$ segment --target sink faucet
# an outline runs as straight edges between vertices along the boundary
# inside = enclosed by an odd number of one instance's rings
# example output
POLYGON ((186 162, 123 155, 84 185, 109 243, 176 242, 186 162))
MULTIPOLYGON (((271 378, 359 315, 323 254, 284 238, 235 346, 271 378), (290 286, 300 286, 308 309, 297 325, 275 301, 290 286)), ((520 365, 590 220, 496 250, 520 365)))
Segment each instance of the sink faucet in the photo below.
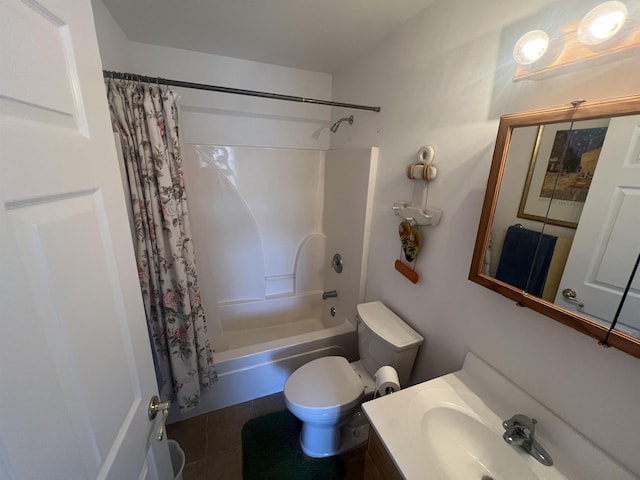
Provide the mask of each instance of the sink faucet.
POLYGON ((526 451, 538 461, 544 465, 550 466, 554 463, 551 457, 534 437, 535 427, 537 420, 521 414, 517 414, 502 423, 505 430, 503 437, 508 444, 519 447, 526 451))
POLYGON ((326 291, 322 293, 322 299, 325 300, 329 298, 333 298, 338 296, 336 290, 332 290, 330 291, 326 291))

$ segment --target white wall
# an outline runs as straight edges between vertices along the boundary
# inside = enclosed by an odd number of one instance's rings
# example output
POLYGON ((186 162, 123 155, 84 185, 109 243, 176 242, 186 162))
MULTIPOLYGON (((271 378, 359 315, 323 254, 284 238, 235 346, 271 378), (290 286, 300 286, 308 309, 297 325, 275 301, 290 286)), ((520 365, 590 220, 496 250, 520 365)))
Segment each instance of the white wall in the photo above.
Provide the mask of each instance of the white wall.
MULTIPOLYGON (((186 143, 203 143, 227 145, 316 149, 327 149, 329 144, 330 107, 320 106, 190 89, 176 88, 181 96, 180 100, 183 129, 182 141, 186 143)), ((326 74, 183 50, 132 42, 129 46, 135 73, 191 82, 315 98, 330 98, 332 77, 326 74)))
MULTIPOLYGON (((292 68, 129 41, 101 0, 92 0, 97 36, 104 69, 166 78, 176 80, 320 99, 331 99, 332 78, 330 74, 292 68)), ((329 145, 330 107, 203 91, 177 88, 181 96, 181 119, 183 127, 182 141, 188 143, 208 143, 228 145, 315 149, 326 150, 329 145)))
POLYGON ((131 61, 129 53, 129 43, 126 36, 120 27, 115 21, 101 0, 92 0, 92 5, 96 30, 103 69, 125 72, 131 71, 131 61))
POLYGON ((537 81, 511 82, 514 66, 510 51, 519 36, 530 29, 548 26, 561 19, 578 18, 595 2, 515 2, 511 0, 486 0, 479 8, 464 0, 439 0, 370 52, 334 74, 334 97, 356 103, 381 105, 380 114, 357 114, 353 128, 341 128, 332 140, 332 148, 380 146, 366 295, 368 300, 382 299, 427 338, 419 354, 413 380, 420 381, 460 369, 466 351, 472 350, 633 471, 640 475, 640 458, 637 454, 637 433, 640 426, 640 360, 616 350, 601 348, 593 339, 534 312, 515 306, 513 302, 467 280, 474 242, 500 114, 567 103, 580 97, 591 100, 640 93, 640 65, 636 58, 537 81), (430 143, 435 146, 439 175, 429 192, 429 203, 445 211, 439 227, 424 229, 425 245, 416 265, 422 279, 415 287, 392 267, 400 249, 397 228, 400 219, 390 211, 394 200, 410 200, 412 184, 404 175, 405 166, 414 159, 419 146, 430 143))

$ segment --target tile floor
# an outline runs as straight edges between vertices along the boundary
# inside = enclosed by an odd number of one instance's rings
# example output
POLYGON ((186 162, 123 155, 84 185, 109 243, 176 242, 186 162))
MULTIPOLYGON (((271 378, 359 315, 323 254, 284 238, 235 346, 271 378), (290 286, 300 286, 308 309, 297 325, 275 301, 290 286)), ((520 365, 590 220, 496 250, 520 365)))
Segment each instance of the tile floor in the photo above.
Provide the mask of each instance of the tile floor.
MULTIPOLYGON (((250 419, 287 408, 282 393, 271 395, 172 424, 167 427, 168 437, 178 441, 186 455, 186 464, 183 474, 183 480, 242 480, 241 428, 250 419)), ((365 446, 342 456, 347 469, 345 480, 363 480, 365 446)))

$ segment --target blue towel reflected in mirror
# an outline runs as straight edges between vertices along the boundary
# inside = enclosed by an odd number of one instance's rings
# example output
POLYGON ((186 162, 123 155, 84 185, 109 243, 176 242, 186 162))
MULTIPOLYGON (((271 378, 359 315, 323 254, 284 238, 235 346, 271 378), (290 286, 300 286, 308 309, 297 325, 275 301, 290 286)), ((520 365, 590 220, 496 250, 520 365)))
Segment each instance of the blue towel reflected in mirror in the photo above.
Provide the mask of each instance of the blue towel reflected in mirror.
POLYGON ((556 242, 557 237, 526 229, 518 224, 509 227, 506 234, 496 275, 497 279, 541 298, 556 242))

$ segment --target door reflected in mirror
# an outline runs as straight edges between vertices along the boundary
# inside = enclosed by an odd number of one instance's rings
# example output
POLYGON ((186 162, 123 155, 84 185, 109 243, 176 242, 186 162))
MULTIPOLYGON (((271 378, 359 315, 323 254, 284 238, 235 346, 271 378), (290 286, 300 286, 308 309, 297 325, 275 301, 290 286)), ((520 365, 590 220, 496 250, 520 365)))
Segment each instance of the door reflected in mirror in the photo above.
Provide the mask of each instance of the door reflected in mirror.
MULTIPOLYGON (((605 338, 618 307, 640 249, 640 146, 640 96, 573 105, 502 116, 470 273, 470 279, 600 340, 605 338)), ((608 343, 640 358, 640 279, 634 279, 614 332, 607 337, 608 343)))

